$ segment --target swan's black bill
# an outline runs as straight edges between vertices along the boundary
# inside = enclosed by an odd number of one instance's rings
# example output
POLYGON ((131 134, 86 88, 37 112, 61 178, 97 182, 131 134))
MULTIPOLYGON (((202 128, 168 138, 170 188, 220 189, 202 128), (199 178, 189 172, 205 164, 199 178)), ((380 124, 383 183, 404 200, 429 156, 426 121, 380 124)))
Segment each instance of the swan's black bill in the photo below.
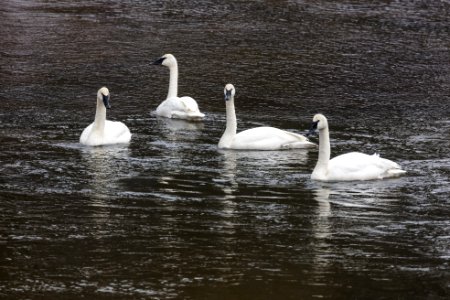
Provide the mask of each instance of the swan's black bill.
POLYGON ((232 90, 226 90, 225 95, 225 101, 229 101, 227 100, 231 99, 232 94, 232 90))
POLYGON ((314 121, 316 122, 312 122, 309 130, 306 135, 306 137, 313 136, 311 135, 316 135, 316 131, 318 126, 319 121, 314 121))
POLYGON ((108 96, 102 95, 103 99, 103 102, 106 108, 109 109, 111 108, 111 106, 109 102, 109 98, 110 98, 108 94, 108 96))
POLYGON ((165 59, 165 57, 161 57, 150 64, 154 65, 161 65, 165 59))

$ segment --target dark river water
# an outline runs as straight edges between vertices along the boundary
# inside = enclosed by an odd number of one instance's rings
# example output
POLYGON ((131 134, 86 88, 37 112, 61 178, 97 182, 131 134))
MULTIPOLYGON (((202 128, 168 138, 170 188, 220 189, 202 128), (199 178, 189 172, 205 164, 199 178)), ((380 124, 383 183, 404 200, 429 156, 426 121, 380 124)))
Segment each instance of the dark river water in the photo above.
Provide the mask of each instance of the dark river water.
POLYGON ((449 299, 450 295, 450 2, 446 1, 221 1, 5 0, 0 8, 0 299, 449 299), (235 84, 238 130, 264 125, 305 133, 315 113, 322 112, 329 120, 333 156, 352 151, 380 154, 399 163, 409 173, 401 178, 372 182, 320 183, 309 180, 318 155, 317 149, 267 152, 217 150, 217 144, 225 127, 224 84, 235 84), (102 85, 110 88, 112 109, 108 111, 107 119, 123 121, 133 134, 130 145, 88 148, 77 143, 82 130, 94 120, 96 92, 102 85), (174 53, 179 63, 179 94, 193 96, 206 116, 202 123, 190 123, 155 117, 154 110, 168 93, 169 69, 149 64, 164 53, 174 53))

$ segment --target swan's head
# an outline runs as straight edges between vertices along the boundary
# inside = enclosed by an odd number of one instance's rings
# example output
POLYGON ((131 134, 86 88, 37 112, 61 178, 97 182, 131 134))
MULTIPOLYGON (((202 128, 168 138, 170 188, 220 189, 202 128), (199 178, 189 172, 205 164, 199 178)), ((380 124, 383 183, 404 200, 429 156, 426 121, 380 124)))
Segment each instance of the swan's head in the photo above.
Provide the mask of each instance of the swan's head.
POLYGON ((177 64, 176 58, 171 54, 166 54, 164 55, 153 62, 151 63, 154 65, 163 65, 167 67, 170 67, 177 64))
POLYGON ((235 95, 235 89, 233 85, 231 84, 227 84, 225 87, 224 92, 226 102, 227 101, 234 97, 235 95))
POLYGON ((307 136, 309 136, 315 134, 316 130, 318 130, 320 131, 328 127, 328 123, 326 118, 324 115, 320 114, 316 114, 313 118, 310 128, 307 134, 307 136))
POLYGON ((104 106, 108 109, 112 108, 109 102, 110 96, 109 91, 106 87, 102 87, 102 88, 98 90, 97 99, 103 102, 104 106))

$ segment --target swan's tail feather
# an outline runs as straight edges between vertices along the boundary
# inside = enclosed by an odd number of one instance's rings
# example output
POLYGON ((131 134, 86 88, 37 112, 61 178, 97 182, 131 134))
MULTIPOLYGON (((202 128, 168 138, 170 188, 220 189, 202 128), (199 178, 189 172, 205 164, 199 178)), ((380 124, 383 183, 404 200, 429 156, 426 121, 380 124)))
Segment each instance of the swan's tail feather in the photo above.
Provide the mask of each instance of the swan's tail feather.
POLYGON ((406 173, 406 171, 401 169, 391 169, 387 171, 387 174, 390 176, 395 177, 400 176, 406 173))
POLYGON ((201 121, 204 117, 206 115, 200 112, 173 112, 171 116, 172 118, 183 119, 193 121, 201 121))
POLYGON ((188 119, 194 121, 199 121, 203 120, 203 119, 205 116, 205 114, 199 112, 196 112, 192 113, 188 113, 187 116, 188 114, 188 119))

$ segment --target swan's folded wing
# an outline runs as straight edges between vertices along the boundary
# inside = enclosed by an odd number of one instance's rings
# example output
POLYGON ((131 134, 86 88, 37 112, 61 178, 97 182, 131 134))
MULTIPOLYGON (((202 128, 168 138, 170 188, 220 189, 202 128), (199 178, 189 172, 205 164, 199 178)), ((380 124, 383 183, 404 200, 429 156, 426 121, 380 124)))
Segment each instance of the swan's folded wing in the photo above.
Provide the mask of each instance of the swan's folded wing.
POLYGON ((174 111, 184 111, 184 106, 182 102, 180 101, 178 97, 173 97, 165 100, 157 107, 156 111, 157 115, 165 117, 171 118, 174 111))
POLYGON ((198 104, 197 103, 193 98, 185 96, 186 97, 181 97, 179 98, 181 103, 182 103, 186 112, 199 112, 198 104))
POLYGON ((309 139, 304 136, 300 134, 295 133, 283 130, 282 130, 287 136, 290 136, 294 139, 298 141, 305 142, 309 142, 309 139))
POLYGON ((201 120, 205 115, 199 111, 198 106, 195 100, 189 97, 171 97, 162 102, 158 107, 156 111, 157 115, 170 118, 184 119, 189 120, 201 120))
POLYGON ((127 126, 121 122, 115 121, 108 121, 106 122, 105 131, 105 142, 108 143, 127 143, 129 142, 131 138, 131 134, 127 126))
MULTIPOLYGON (((293 144, 301 142, 307 143, 307 139, 300 135, 282 130, 272 127, 258 127, 239 132, 235 137, 233 141, 233 148, 238 149, 272 150, 285 149, 289 149, 288 144, 293 144)), ((301 148, 300 145, 296 145, 298 149, 301 148)))

